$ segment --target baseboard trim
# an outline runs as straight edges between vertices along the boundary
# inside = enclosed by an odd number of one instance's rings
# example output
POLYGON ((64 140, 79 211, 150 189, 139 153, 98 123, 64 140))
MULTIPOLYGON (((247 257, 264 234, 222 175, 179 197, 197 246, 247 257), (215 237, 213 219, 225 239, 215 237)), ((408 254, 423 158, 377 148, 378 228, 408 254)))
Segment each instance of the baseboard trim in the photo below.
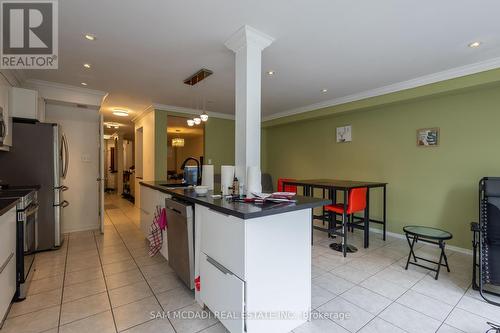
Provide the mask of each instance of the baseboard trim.
MULTIPOLYGON (((467 249, 451 245, 446 245, 446 249, 452 250, 452 251, 468 255, 473 255, 473 253, 471 249, 467 249)), ((387 231, 385 235, 393 237, 396 238, 403 239, 407 240, 404 234, 395 233, 387 231)), ((375 227, 370 227, 370 232, 381 234, 383 233, 382 229, 374 228, 375 227)), ((422 243, 426 246, 432 246, 432 244, 424 243, 422 243)))

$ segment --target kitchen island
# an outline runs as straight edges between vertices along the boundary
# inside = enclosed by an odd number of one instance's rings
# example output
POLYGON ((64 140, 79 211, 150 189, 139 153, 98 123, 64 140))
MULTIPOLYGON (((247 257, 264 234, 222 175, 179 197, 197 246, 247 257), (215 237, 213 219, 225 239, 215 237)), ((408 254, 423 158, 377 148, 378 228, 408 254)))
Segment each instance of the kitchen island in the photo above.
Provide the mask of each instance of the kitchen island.
POLYGON ((200 290, 195 292, 198 303, 209 308, 230 332, 289 332, 307 321, 311 307, 311 227, 312 209, 330 203, 329 200, 297 196, 295 203, 277 204, 270 203, 262 204, 244 203, 212 198, 210 190, 206 197, 198 197, 193 189, 175 188, 164 186, 165 182, 144 182, 140 185, 161 192, 169 197, 192 204, 195 212, 195 275, 200 277, 200 290))

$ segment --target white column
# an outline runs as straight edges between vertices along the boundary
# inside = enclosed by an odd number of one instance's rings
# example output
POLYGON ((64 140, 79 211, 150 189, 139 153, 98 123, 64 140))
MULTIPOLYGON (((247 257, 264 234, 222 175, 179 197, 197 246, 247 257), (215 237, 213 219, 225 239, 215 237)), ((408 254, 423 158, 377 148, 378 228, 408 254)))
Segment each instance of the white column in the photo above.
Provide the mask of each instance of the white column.
POLYGON ((225 45, 235 53, 235 112, 236 116, 235 125, 235 153, 236 175, 241 183, 246 184, 246 171, 249 166, 256 166, 260 168, 261 142, 261 51, 273 42, 273 38, 249 26, 246 25, 241 28, 226 41, 225 45))

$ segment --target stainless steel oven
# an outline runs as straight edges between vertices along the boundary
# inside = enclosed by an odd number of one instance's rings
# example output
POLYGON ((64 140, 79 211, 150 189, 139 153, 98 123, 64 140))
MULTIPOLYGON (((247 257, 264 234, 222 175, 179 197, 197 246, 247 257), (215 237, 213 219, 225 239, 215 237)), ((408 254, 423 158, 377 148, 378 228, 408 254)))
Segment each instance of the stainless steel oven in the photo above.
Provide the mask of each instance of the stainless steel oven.
POLYGON ((0 191, 0 197, 7 198, 19 198, 20 200, 16 207, 17 225, 17 244, 16 263, 17 281, 16 300, 22 300, 26 298, 26 292, 32 275, 32 270, 36 252, 38 247, 38 205, 37 190, 28 188, 21 189, 15 188, 8 188, 10 189, 0 191))

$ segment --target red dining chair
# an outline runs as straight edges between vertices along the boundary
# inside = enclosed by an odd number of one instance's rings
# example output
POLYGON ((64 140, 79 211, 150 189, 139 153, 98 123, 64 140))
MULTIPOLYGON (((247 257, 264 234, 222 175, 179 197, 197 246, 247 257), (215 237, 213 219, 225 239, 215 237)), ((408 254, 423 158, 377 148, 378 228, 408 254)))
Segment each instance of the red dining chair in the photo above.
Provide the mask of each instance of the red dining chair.
POLYGON ((330 245, 332 249, 343 252, 344 257, 346 256, 346 252, 355 252, 358 250, 352 245, 347 244, 347 229, 352 226, 351 220, 354 213, 364 211, 366 207, 366 203, 367 187, 363 188, 354 188, 349 191, 346 211, 344 213, 344 204, 333 204, 325 206, 325 210, 329 212, 329 230, 333 230, 333 234, 340 235, 344 238, 343 241, 344 246, 334 243, 330 245), (343 232, 339 234, 336 231, 337 222, 336 217, 337 214, 342 215, 342 222, 343 232))
POLYGON ((292 192, 297 193, 297 186, 295 185, 285 185, 284 187, 284 183, 287 181, 293 181, 296 179, 288 178, 280 178, 278 179, 277 190, 279 192, 292 192))

